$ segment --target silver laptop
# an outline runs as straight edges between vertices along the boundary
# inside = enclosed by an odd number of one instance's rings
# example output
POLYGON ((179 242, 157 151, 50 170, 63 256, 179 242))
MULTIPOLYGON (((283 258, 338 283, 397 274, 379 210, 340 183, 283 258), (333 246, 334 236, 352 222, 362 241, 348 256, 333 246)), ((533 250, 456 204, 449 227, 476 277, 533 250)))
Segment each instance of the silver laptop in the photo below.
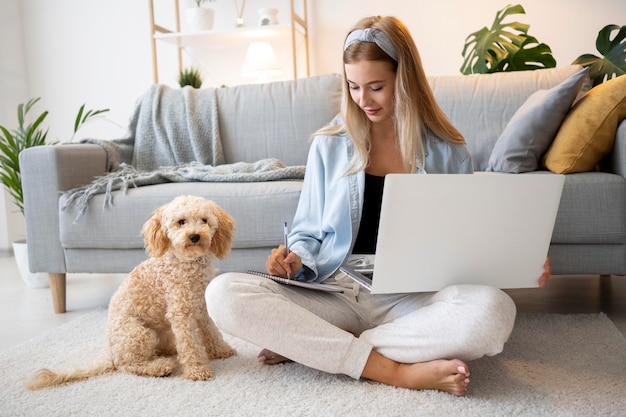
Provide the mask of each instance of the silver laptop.
POLYGON ((375 294, 437 291, 447 286, 457 284, 483 284, 505 289, 537 287, 548 251, 564 182, 564 176, 547 173, 518 174, 482 173, 471 174, 390 174, 386 176, 375 257, 354 257, 340 269, 375 294))

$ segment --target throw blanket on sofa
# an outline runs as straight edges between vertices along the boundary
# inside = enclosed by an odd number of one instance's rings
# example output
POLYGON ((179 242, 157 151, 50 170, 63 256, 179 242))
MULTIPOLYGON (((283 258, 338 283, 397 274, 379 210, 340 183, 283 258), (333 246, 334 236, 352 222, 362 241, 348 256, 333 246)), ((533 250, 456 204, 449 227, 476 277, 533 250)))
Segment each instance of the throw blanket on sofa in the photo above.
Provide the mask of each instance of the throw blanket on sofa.
POLYGON ((153 85, 138 101, 129 122, 128 129, 124 137, 112 140, 85 139, 80 142, 96 144, 104 148, 107 155, 107 170, 112 171, 119 169, 121 163, 129 164, 140 171, 151 171, 166 166, 173 166, 194 161, 210 165, 224 164, 224 158, 219 130, 216 89, 195 89, 190 87, 179 89, 174 89, 164 85, 153 85))
POLYGON ((122 163, 119 170, 97 178, 91 184, 71 190, 67 192, 68 198, 63 209, 75 204, 78 212, 76 219, 80 218, 85 211, 89 201, 94 195, 106 193, 104 203, 105 207, 112 203, 112 192, 119 189, 125 192, 130 187, 134 187, 172 182, 251 182, 289 180, 300 180, 304 178, 305 166, 295 166, 287 167, 279 160, 270 158, 251 163, 241 162, 216 166, 206 165, 194 162, 177 166, 166 167, 151 171, 140 171, 129 165, 122 163))
POLYGON ((77 219, 84 214, 90 199, 95 195, 105 193, 105 207, 112 203, 112 191, 121 190, 125 192, 129 188, 171 182, 242 182, 288 180, 298 180, 304 178, 304 166, 285 167, 278 159, 266 159, 252 163, 225 164, 219 130, 216 89, 196 89, 188 87, 177 90, 164 85, 153 85, 138 101, 124 137, 112 140, 82 139, 82 143, 97 144, 105 150, 107 158, 107 169, 109 173, 96 179, 90 184, 66 192, 68 199, 63 209, 75 204, 78 212, 77 219))

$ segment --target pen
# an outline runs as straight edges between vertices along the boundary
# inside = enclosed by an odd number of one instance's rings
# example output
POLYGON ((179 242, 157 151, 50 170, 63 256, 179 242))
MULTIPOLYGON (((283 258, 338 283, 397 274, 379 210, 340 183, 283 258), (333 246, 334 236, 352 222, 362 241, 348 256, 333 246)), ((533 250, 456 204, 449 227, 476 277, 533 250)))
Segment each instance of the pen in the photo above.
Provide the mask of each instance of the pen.
MULTIPOLYGON (((284 238, 285 254, 285 258, 289 255, 288 242, 288 228, 286 220, 284 223, 284 238)), ((287 278, 290 279, 290 274, 288 271, 287 276, 287 278)))

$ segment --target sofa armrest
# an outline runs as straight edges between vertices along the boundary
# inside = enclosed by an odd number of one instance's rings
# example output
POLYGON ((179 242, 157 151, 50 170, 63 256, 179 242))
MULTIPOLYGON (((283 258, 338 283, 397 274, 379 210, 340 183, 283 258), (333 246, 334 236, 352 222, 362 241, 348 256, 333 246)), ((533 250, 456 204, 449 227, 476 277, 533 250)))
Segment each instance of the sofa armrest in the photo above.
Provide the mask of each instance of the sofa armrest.
POLYGON ((35 272, 66 273, 64 253, 60 242, 59 209, 59 199, 62 192, 90 183, 95 177, 106 173, 106 154, 102 147, 89 144, 71 144, 67 145, 54 145, 29 148, 20 153, 19 157, 22 180, 28 248, 30 271, 35 272))
POLYGON ((626 118, 618 126, 614 145, 611 152, 606 159, 606 166, 603 168, 608 172, 614 173, 626 178, 626 118))

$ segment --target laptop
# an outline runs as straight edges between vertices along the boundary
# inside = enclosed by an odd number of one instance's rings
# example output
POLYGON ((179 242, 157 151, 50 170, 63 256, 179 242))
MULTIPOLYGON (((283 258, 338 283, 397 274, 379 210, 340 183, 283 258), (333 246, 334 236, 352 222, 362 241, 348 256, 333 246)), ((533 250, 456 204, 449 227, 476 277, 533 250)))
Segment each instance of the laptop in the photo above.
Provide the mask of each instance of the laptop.
POLYGON ((375 257, 356 255, 339 269, 375 294, 437 291, 454 284, 481 284, 505 289, 537 287, 548 251, 563 188, 564 176, 549 173, 511 174, 481 172, 472 174, 390 174, 386 175, 375 257))

